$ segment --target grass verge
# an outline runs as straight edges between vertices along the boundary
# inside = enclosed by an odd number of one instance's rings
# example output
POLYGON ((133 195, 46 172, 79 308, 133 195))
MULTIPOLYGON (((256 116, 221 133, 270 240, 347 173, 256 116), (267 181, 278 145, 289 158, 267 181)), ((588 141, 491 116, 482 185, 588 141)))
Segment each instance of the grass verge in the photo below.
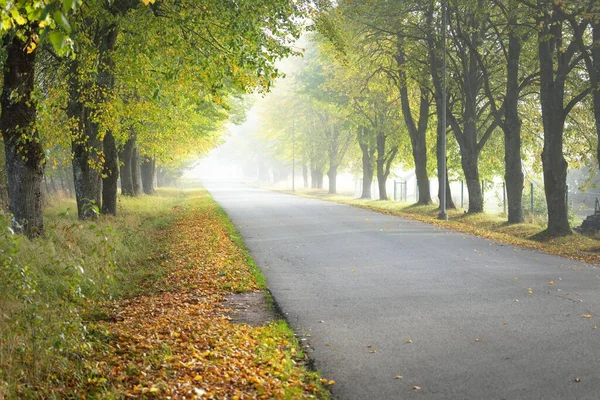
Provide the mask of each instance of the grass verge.
POLYGON ((382 213, 399 216, 443 227, 449 229, 483 237, 503 243, 506 243, 547 253, 571 258, 596 264, 600 264, 600 236, 588 236, 575 233, 569 236, 543 240, 535 237, 546 228, 540 223, 508 224, 504 217, 487 214, 467 214, 458 210, 448 210, 448 222, 437 219, 439 211, 436 205, 420 206, 395 201, 367 200, 341 195, 331 195, 324 191, 318 190, 305 190, 296 192, 286 191, 281 192, 292 194, 350 205, 382 213))
POLYGON ((33 241, 11 234, 5 220, 0 228, 0 253, 4 267, 0 283, 0 398, 83 398, 164 397, 297 398, 328 397, 317 374, 304 367, 304 357, 292 333, 282 320, 260 328, 231 323, 222 302, 226 294, 264 288, 265 283, 228 218, 205 191, 159 190, 156 195, 133 199, 121 199, 118 217, 83 222, 77 221, 74 202, 67 200, 53 200, 46 213, 47 235, 33 241))

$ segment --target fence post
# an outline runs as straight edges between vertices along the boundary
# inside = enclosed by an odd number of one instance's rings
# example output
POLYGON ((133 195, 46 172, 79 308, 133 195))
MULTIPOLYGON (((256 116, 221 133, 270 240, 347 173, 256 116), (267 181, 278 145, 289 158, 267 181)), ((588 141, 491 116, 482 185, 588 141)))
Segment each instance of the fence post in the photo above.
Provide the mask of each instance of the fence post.
POLYGON ((506 191, 506 182, 503 181, 503 208, 505 216, 507 212, 506 200, 507 198, 506 191))
POLYGON ((464 208, 464 183, 462 179, 461 182, 461 208, 464 208))
POLYGON ((394 201, 397 201, 397 195, 396 180, 392 181, 394 182, 394 188, 393 193, 394 193, 393 197, 394 201))
POLYGON ((534 186, 533 182, 531 182, 530 187, 530 194, 531 200, 530 198, 531 208, 531 213, 532 221, 533 223, 534 215, 534 186))

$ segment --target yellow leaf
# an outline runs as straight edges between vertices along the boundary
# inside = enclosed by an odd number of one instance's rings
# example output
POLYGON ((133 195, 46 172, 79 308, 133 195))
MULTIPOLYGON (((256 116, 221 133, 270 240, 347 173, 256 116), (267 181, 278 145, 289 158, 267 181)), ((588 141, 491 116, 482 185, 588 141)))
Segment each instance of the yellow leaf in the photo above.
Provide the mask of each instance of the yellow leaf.
POLYGON ((200 381, 204 378, 200 375, 197 375, 194 377, 194 381, 200 381))
POLYGON ((590 314, 583 314, 582 317, 585 318, 590 318, 593 316, 590 314))
POLYGON ((549 285, 553 285, 554 283, 554 281, 552 280, 548 282, 549 285))

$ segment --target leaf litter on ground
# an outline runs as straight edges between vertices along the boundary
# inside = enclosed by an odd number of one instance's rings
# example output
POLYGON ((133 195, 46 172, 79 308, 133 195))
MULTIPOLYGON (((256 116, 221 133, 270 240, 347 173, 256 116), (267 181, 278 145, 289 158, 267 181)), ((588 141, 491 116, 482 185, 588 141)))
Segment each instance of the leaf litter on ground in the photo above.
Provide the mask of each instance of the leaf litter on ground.
MULTIPOLYGON (((106 343, 95 350, 95 359, 89 361, 91 373, 84 395, 100 397, 102 393, 113 392, 119 397, 192 398, 325 398, 329 396, 317 374, 306 367, 306 358, 286 324, 280 320, 263 327, 232 323, 223 304, 225 296, 232 293, 260 290, 256 274, 249 262, 247 253, 234 239, 235 233, 226 218, 206 193, 202 199, 196 203, 170 227, 164 237, 168 242, 168 254, 162 263, 166 271, 165 290, 102 305, 111 313, 120 317, 98 323, 94 330, 102 333, 106 343)), ((326 379, 327 385, 332 385, 334 381, 326 379)))

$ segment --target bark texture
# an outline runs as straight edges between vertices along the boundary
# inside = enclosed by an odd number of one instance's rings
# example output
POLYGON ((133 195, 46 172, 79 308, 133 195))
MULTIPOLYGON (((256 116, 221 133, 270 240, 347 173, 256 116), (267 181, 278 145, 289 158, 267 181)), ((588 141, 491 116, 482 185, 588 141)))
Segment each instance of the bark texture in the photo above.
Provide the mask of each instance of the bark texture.
MULTIPOLYGON (((506 192, 508 203, 508 222, 514 224, 523 222, 522 205, 522 194, 524 182, 524 177, 522 169, 521 148, 521 121, 518 110, 518 104, 520 92, 519 83, 519 69, 521 50, 521 44, 520 40, 516 35, 512 29, 509 34, 506 95, 504 103, 505 114, 504 117, 504 122, 501 126, 504 134, 505 148, 505 172, 506 192)), ((517 22, 515 16, 508 23, 515 28, 517 22)))
POLYGON ((136 196, 133 183, 134 167, 133 168, 134 160, 135 136, 132 134, 123 147, 119 155, 120 164, 121 192, 122 195, 132 197, 136 196))
POLYGON ((391 169, 391 165, 398 151, 398 145, 392 145, 389 151, 387 151, 386 146, 387 137, 386 137, 385 133, 380 131, 377 135, 377 157, 376 162, 379 197, 380 200, 388 200, 386 183, 391 169))
POLYGON ((43 218, 43 199, 42 186, 45 156, 38 136, 34 127, 36 116, 36 105, 32 95, 34 86, 35 64, 35 51, 28 55, 25 49, 27 44, 23 42, 18 38, 7 35, 3 38, 6 51, 6 60, 3 66, 3 76, 4 82, 0 102, 1 106, 0 127, 4 141, 6 162, 6 170, 8 181, 9 207, 14 219, 14 227, 31 238, 42 234, 44 229, 43 218))
POLYGON ((139 149, 135 145, 134 147, 132 159, 132 184, 134 192, 134 196, 138 196, 142 194, 141 167, 141 161, 139 153, 139 149))
POLYGON ((154 186, 155 166, 155 162, 152 158, 144 157, 141 166, 141 173, 143 190, 145 194, 150 195, 154 193, 154 186))
MULTIPOLYGON (((117 215, 117 189, 119 174, 119 163, 116 142, 114 137, 112 131, 108 130, 104 135, 103 141, 104 161, 102 178, 103 182, 102 187, 102 213, 112 215, 117 215)), ((101 99, 103 102, 107 100, 108 95, 114 88, 114 67, 113 53, 116 43, 118 35, 118 30, 116 25, 109 25, 102 34, 100 43, 99 68, 97 81, 100 92, 101 99)))
POLYGON ((70 64, 68 84, 69 88, 69 102, 67 108, 67 113, 72 122, 71 138, 73 174, 73 179, 79 219, 97 218, 98 214, 97 209, 101 204, 101 157, 102 144, 98 137, 98 125, 91 122, 92 110, 86 107, 81 97, 82 87, 79 77, 78 62, 74 59, 70 64))
POLYGON ((540 66, 540 98, 544 131, 544 143, 542 155, 542 159, 545 195, 548 209, 548 225, 545 235, 551 237, 567 235, 572 233, 569 221, 566 200, 566 182, 568 165, 563 153, 564 126, 567 115, 574 105, 584 97, 575 96, 565 106, 565 84, 567 76, 571 68, 570 64, 575 54, 576 45, 573 41, 566 45, 563 36, 563 19, 559 4, 553 4, 549 10, 546 1, 538 0, 538 6, 543 10, 538 17, 538 26, 542 27, 538 33, 538 47, 540 66))
POLYGON ((374 158, 376 147, 369 143, 369 133, 366 127, 359 128, 358 139, 362 154, 362 169, 363 173, 361 199, 371 199, 372 197, 371 188, 374 175, 374 158))

